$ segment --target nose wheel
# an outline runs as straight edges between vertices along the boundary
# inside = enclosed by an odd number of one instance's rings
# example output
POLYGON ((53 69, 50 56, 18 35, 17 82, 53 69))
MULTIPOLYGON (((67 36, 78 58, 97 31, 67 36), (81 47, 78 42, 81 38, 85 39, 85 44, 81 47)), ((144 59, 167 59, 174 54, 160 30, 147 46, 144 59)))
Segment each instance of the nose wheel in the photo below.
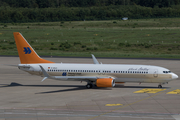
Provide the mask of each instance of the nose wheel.
POLYGON ((162 85, 158 85, 158 88, 162 88, 162 85))

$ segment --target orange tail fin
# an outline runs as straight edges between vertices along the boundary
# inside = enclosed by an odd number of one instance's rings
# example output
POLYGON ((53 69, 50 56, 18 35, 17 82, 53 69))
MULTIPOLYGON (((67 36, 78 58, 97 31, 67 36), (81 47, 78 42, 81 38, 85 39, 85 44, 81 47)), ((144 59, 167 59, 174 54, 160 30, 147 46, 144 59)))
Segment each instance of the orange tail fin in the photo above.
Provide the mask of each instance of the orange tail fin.
POLYGON ((53 63, 53 62, 40 58, 38 55, 26 40, 22 35, 22 34, 18 32, 14 32, 14 34, 13 32, 14 36, 18 52, 20 58, 21 64, 27 64, 42 63, 53 63))

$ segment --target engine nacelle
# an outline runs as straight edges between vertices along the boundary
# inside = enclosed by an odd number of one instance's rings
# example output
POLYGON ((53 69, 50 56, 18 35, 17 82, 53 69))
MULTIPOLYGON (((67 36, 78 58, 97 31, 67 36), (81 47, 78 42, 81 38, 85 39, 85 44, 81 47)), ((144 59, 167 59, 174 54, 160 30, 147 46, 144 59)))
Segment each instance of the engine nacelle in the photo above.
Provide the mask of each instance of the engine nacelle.
POLYGON ((115 83, 113 79, 111 78, 100 78, 102 79, 97 79, 96 82, 96 86, 99 87, 114 87, 115 85, 115 83))

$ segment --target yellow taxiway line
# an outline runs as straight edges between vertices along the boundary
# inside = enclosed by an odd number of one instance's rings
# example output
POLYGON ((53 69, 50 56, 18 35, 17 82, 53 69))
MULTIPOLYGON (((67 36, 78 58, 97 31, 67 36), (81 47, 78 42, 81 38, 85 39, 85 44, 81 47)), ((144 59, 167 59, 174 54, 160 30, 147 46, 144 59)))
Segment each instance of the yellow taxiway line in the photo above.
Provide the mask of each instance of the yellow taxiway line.
MULTIPOLYGON (((156 94, 154 94, 150 96, 140 100, 134 102, 123 106, 121 106, 115 109, 105 113, 103 113, 97 116, 93 117, 87 120, 91 120, 99 117, 103 115, 106 115, 107 114, 115 111, 126 107, 137 103, 148 99, 156 96, 165 92, 167 91, 165 90, 161 90, 161 91, 157 93, 156 91, 156 94)), ((169 91, 172 90, 171 88, 169 91)))
POLYGON ((133 92, 136 93, 155 93, 160 92, 165 90, 167 89, 143 89, 141 90, 133 92))

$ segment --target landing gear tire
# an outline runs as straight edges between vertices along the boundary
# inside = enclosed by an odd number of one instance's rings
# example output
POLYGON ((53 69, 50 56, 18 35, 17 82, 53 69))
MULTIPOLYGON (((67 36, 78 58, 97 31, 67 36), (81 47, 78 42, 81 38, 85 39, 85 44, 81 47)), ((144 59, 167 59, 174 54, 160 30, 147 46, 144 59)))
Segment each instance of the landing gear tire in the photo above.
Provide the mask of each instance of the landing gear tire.
POLYGON ((91 84, 87 84, 86 87, 88 89, 92 88, 93 85, 91 84))
POLYGON ((158 85, 158 88, 162 88, 162 85, 158 85))

